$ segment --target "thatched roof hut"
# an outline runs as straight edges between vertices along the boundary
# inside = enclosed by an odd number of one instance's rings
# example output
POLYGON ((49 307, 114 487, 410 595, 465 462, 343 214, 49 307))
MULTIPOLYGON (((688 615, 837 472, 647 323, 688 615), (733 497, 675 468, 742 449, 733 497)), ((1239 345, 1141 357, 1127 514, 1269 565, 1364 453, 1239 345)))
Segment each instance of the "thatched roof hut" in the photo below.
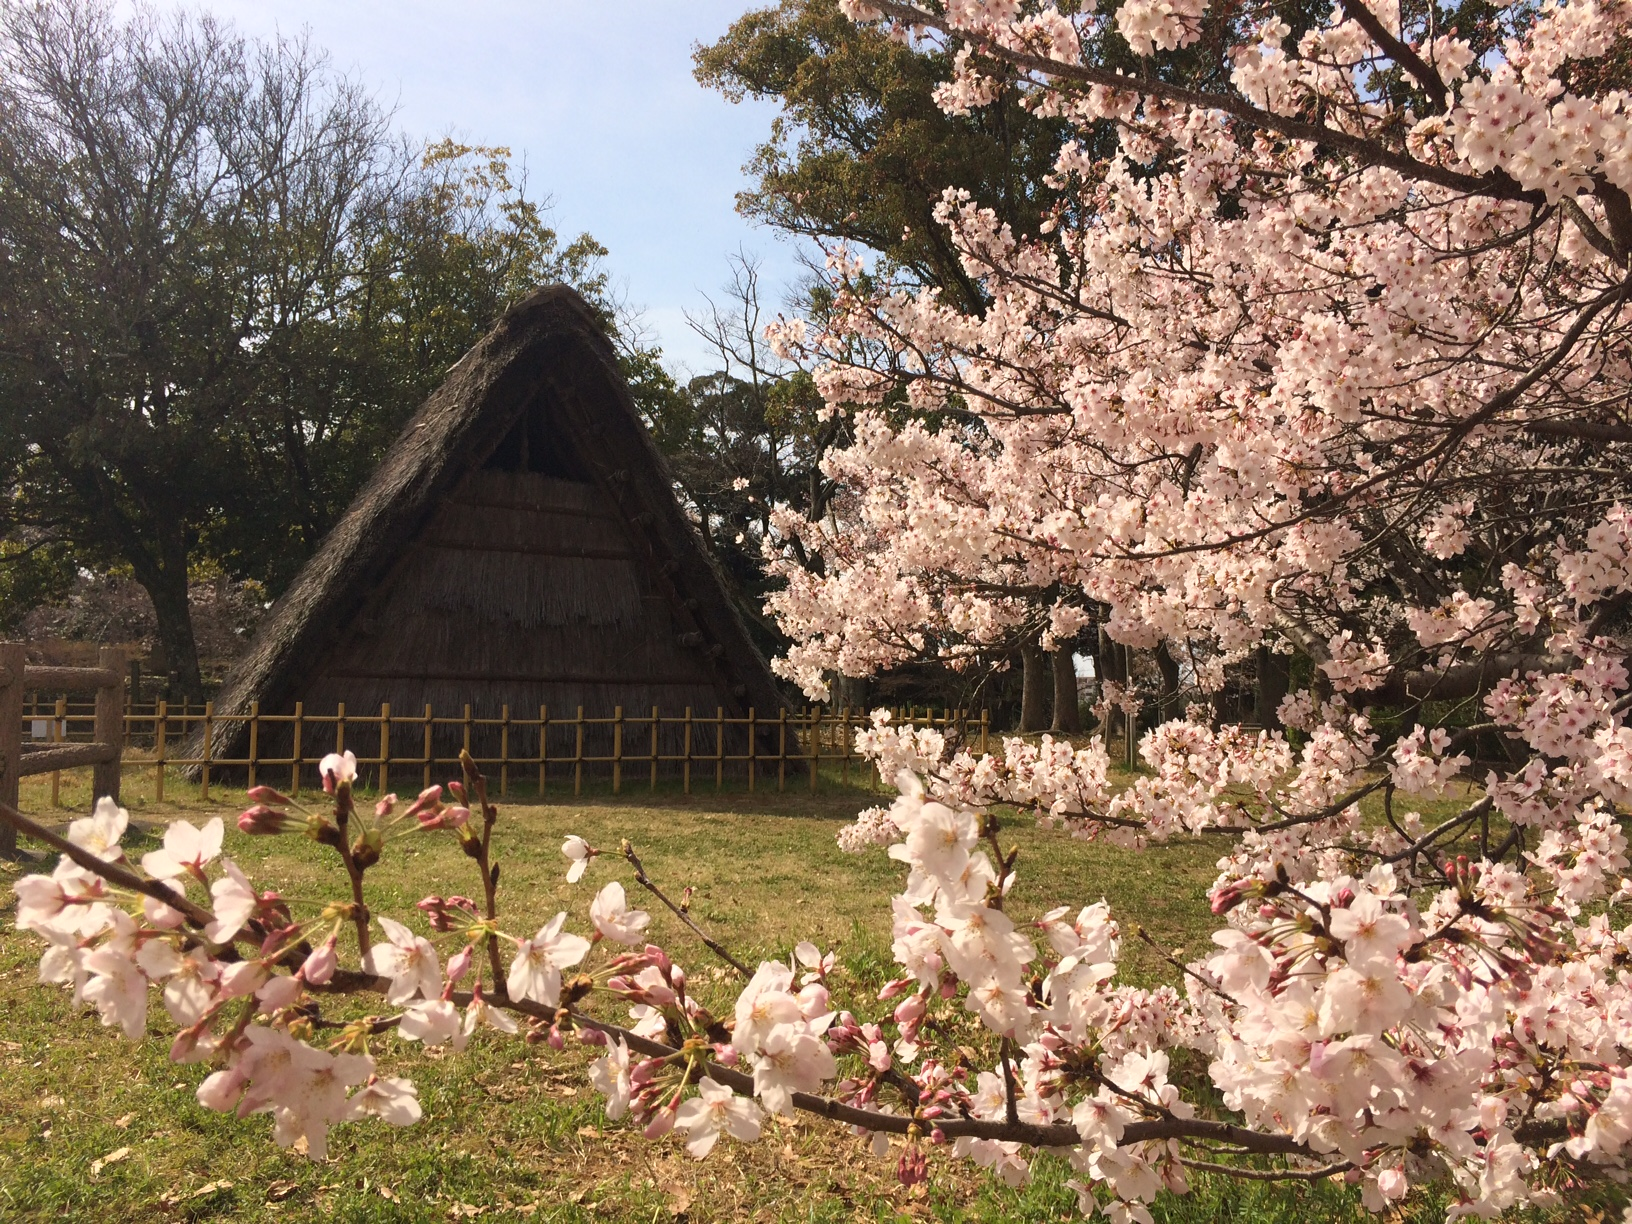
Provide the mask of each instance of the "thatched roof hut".
MULTIPOLYGON (((217 713, 285 713, 299 700, 310 714, 332 712, 338 702, 362 716, 389 702, 396 713, 456 713, 469 702, 478 717, 495 717, 506 704, 515 715, 535 716, 543 704, 555 715, 661 710, 772 714, 785 704, 771 673, 755 649, 695 529, 677 502, 668 470, 637 414, 610 343, 583 299, 558 285, 540 290, 511 309, 457 365, 411 420, 376 472, 270 614, 217 697, 217 713)), ((242 744, 221 743, 216 756, 242 755, 242 744)))

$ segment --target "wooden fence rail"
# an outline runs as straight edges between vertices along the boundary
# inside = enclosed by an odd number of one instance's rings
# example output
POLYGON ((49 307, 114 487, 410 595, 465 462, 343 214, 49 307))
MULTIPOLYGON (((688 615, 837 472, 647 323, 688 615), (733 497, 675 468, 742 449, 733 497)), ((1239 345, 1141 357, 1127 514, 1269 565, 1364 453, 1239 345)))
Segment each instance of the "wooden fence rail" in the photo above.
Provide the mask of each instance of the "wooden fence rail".
MULTIPOLYGON (((504 706, 497 715, 477 716, 468 704, 457 714, 394 710, 387 704, 374 711, 312 711, 297 703, 289 713, 218 714, 213 703, 160 703, 126 704, 119 714, 123 768, 150 772, 158 802, 179 772, 197 781, 206 799, 213 785, 272 785, 289 791, 318 785, 317 765, 328 752, 353 751, 364 782, 383 790, 427 787, 456 775, 459 750, 468 750, 504 796, 523 783, 541 797, 553 790, 582 794, 587 781, 609 780, 614 795, 641 783, 654 792, 661 782, 677 783, 687 795, 698 785, 723 790, 728 782, 787 790, 790 771, 814 792, 825 774, 842 785, 879 783, 872 766, 855 752, 855 734, 869 725, 868 710, 817 708, 728 716, 724 710, 671 712, 616 709, 611 715, 559 714, 546 707, 521 715, 504 706)), ((28 756, 46 771, 84 763, 87 749, 101 749, 102 730, 85 704, 37 696, 0 716, 44 745, 28 756)), ((990 736, 989 713, 913 707, 892 712, 898 720, 934 727, 977 751, 986 751, 990 736)))
MULTIPOLYGON (((53 774, 53 803, 57 800, 61 769, 93 765, 93 798, 119 797, 122 758, 128 735, 124 691, 124 653, 116 647, 101 647, 96 668, 28 666, 25 647, 20 644, 0 644, 0 802, 17 807, 21 777, 45 773, 53 774), (27 692, 43 688, 73 691, 95 691, 88 742, 66 743, 66 697, 55 701, 51 741, 59 746, 43 748, 31 743, 25 748, 23 711, 27 692)), ((0 829, 0 854, 10 857, 16 854, 16 830, 9 824, 0 829)))

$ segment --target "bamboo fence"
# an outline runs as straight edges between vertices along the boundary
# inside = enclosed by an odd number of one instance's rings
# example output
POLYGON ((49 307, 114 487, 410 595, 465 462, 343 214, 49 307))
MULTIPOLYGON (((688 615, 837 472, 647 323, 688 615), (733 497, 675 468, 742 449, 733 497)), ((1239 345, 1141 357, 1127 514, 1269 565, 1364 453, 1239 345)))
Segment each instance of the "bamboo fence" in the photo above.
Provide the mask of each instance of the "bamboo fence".
MULTIPOLYGON (((539 796, 609 783, 613 795, 644 783, 649 790, 676 783, 688 795, 698 786, 788 789, 790 772, 814 793, 821 782, 878 788, 876 768, 855 752, 855 734, 870 725, 870 710, 815 707, 730 717, 724 710, 671 712, 614 710, 611 715, 559 714, 541 706, 534 715, 503 708, 497 716, 476 716, 468 704, 457 714, 394 711, 388 703, 371 712, 307 710, 298 702, 290 713, 217 714, 213 703, 159 703, 124 705, 121 767, 127 775, 148 771, 158 802, 180 774, 197 782, 205 799, 213 786, 267 785, 294 791, 318 785, 317 765, 328 752, 354 752, 363 784, 379 790, 426 786, 458 775, 459 750, 468 751, 505 797, 523 786, 539 796), (196 741, 200 748, 186 756, 183 745, 196 741), (229 755, 221 747, 232 742, 242 747, 229 755)), ((56 744, 85 740, 92 722, 89 706, 45 694, 30 694, 21 709, 23 739, 56 744)), ((981 753, 990 743, 990 719, 987 711, 910 707, 891 711, 896 721, 934 727, 981 753)), ((52 775, 54 805, 60 777, 52 775)))

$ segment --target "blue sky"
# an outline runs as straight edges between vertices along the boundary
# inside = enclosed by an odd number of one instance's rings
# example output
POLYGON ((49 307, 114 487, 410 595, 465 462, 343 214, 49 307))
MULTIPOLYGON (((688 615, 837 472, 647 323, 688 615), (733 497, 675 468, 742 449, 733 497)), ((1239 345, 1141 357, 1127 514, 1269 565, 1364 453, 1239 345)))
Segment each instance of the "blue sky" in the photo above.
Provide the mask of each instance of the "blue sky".
POLYGON ((396 110, 399 127, 416 136, 454 135, 470 142, 509 146, 527 165, 531 192, 553 197, 552 222, 565 237, 587 230, 610 249, 609 270, 631 304, 639 307, 670 361, 698 372, 711 367, 705 347, 685 327, 684 311, 700 309, 728 278, 727 257, 741 248, 760 257, 772 309, 800 272, 794 246, 736 215, 733 196, 746 182, 740 168, 769 131, 774 108, 749 102, 733 106, 691 77, 691 47, 718 38, 737 15, 773 0, 287 0, 189 0, 256 36, 309 29, 314 43, 329 50, 337 67, 368 82, 396 110))

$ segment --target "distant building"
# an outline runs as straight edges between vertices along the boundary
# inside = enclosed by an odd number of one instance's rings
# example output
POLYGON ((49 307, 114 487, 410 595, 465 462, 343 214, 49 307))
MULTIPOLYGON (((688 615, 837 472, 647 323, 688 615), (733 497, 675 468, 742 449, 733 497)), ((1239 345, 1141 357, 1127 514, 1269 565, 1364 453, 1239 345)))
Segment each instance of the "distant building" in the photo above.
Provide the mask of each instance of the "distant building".
MULTIPOLYGON (((476 717, 523 716, 609 715, 619 705, 632 714, 697 712, 772 715, 785 703, 772 674, 752 644, 693 525, 678 504, 667 468, 637 414, 609 342, 585 302, 569 289, 552 286, 516 305, 456 366, 410 422, 374 475, 275 607, 228 676, 216 704, 219 713, 287 713, 300 701, 307 713, 372 715, 387 701, 394 715, 457 715, 467 702, 476 717)), ((242 756, 244 745, 229 738, 216 746, 216 757, 242 756)))

